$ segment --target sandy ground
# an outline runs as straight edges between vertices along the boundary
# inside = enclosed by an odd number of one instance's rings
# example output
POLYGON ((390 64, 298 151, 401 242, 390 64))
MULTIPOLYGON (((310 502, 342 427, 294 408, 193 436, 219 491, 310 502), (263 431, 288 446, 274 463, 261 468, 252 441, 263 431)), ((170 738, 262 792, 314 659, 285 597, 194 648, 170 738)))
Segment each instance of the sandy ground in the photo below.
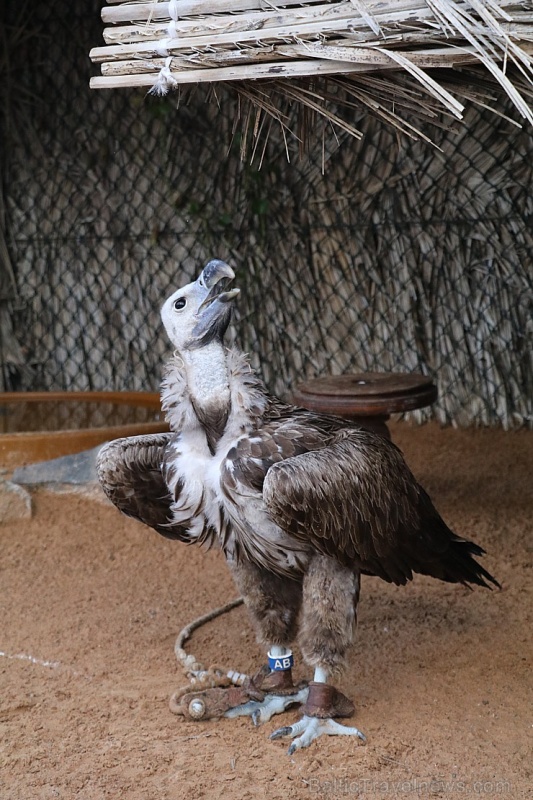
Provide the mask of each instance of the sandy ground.
MULTIPOLYGON (((433 425, 415 429, 396 422, 392 435, 451 526, 488 550, 484 563, 502 583, 503 591, 469 590, 419 577, 410 586, 396 589, 372 578, 364 578, 357 643, 341 688, 356 701, 355 722, 369 737, 366 746, 349 737, 325 737, 289 758, 286 741, 269 741, 268 734, 284 721, 298 719, 294 710, 256 730, 247 719, 186 723, 168 712, 168 695, 185 682, 172 654, 176 633, 185 623, 236 595, 220 555, 167 541, 104 504, 78 496, 40 491, 34 495, 34 518, 28 522, 2 526, 0 591, 2 604, 0 725, 2 731, 1 800, 132 798, 223 798, 227 800, 327 797, 456 797, 471 795, 533 796, 532 619, 533 432, 441 430, 433 425)), ((200 629, 189 645, 199 660, 253 671, 264 659, 241 607, 200 629)), ((297 676, 306 674, 299 660, 297 676)))

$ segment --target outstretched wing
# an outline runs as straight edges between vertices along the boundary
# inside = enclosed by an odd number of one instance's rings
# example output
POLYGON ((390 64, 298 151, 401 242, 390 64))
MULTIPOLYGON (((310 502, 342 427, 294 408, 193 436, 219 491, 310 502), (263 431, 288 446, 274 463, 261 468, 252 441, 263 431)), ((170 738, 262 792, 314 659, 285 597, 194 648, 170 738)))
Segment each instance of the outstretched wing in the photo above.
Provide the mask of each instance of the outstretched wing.
POLYGON ((446 525, 434 507, 430 499, 409 470, 399 450, 391 442, 363 430, 345 429, 334 434, 327 445, 275 463, 267 471, 263 485, 263 499, 270 514, 280 527, 299 540, 309 542, 317 550, 396 584, 403 584, 412 578, 413 572, 427 574, 447 581, 487 585, 484 579, 497 583, 471 556, 483 554, 482 548, 455 535, 446 525))
POLYGON ((97 472, 99 481, 106 495, 120 511, 148 525, 165 537, 187 541, 187 528, 172 521, 171 504, 173 499, 164 477, 167 448, 176 434, 171 433, 159 433, 150 435, 142 435, 114 440, 103 446, 99 452, 97 462, 97 472))

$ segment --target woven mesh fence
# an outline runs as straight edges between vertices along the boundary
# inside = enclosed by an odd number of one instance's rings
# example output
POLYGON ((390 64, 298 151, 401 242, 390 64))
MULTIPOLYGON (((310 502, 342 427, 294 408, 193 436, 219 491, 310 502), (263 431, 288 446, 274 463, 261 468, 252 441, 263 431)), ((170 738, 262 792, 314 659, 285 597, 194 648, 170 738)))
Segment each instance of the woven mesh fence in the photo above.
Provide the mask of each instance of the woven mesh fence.
POLYGON ((197 91, 186 98, 147 99, 137 91, 90 92, 88 51, 102 35, 98 2, 74 9, 63 0, 55 0, 29 12, 29 4, 4 11, 7 41, 2 120, 2 234, 4 238, 0 308, 3 389, 156 390, 168 347, 159 319, 159 306, 169 293, 195 275, 210 257, 224 258, 235 268, 242 292, 233 332, 273 391, 285 397, 304 378, 351 371, 418 371, 432 375, 439 387, 439 400, 433 408, 411 414, 418 422, 430 416, 459 425, 480 424, 533 425, 533 138, 502 113, 513 113, 498 100, 500 115, 470 106, 464 124, 452 131, 433 129, 434 146, 405 139, 361 111, 352 111, 364 139, 340 138, 326 127, 309 153, 288 163, 283 135, 273 129, 265 151, 251 163, 240 159, 239 100, 223 86, 208 100, 197 91))

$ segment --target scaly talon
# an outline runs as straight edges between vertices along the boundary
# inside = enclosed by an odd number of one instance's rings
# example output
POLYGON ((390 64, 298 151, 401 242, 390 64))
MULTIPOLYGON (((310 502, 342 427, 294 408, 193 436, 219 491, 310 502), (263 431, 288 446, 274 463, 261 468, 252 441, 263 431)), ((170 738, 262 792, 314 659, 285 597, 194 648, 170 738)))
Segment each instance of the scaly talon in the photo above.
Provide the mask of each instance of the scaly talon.
POLYGON ((251 701, 235 707, 225 712, 224 716, 230 718, 247 715, 251 716, 253 724, 257 726, 270 720, 272 716, 283 712, 292 705, 305 703, 309 691, 306 686, 294 694, 288 695, 281 695, 267 694, 263 701, 251 701))
POLYGON ((291 744, 288 749, 288 755, 291 755, 298 749, 306 747, 317 738, 322 735, 352 735, 356 736, 364 742, 366 738, 363 733, 354 727, 349 727, 341 725, 331 718, 325 718, 309 717, 304 715, 301 720, 293 725, 278 729, 271 734, 270 738, 273 740, 287 736, 292 738, 297 737, 291 744))

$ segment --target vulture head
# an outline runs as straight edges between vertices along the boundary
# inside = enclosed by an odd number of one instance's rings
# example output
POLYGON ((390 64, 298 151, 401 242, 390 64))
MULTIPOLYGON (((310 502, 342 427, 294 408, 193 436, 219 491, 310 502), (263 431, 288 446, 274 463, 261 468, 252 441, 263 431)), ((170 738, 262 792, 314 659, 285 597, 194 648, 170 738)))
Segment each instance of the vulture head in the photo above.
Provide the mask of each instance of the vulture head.
POLYGON ((205 267, 197 280, 174 292, 165 302, 161 311, 161 317, 168 336, 178 352, 197 349, 215 341, 222 341, 231 317, 231 302, 241 291, 237 288, 226 290, 227 285, 235 276, 233 270, 222 260, 212 260, 205 267))

